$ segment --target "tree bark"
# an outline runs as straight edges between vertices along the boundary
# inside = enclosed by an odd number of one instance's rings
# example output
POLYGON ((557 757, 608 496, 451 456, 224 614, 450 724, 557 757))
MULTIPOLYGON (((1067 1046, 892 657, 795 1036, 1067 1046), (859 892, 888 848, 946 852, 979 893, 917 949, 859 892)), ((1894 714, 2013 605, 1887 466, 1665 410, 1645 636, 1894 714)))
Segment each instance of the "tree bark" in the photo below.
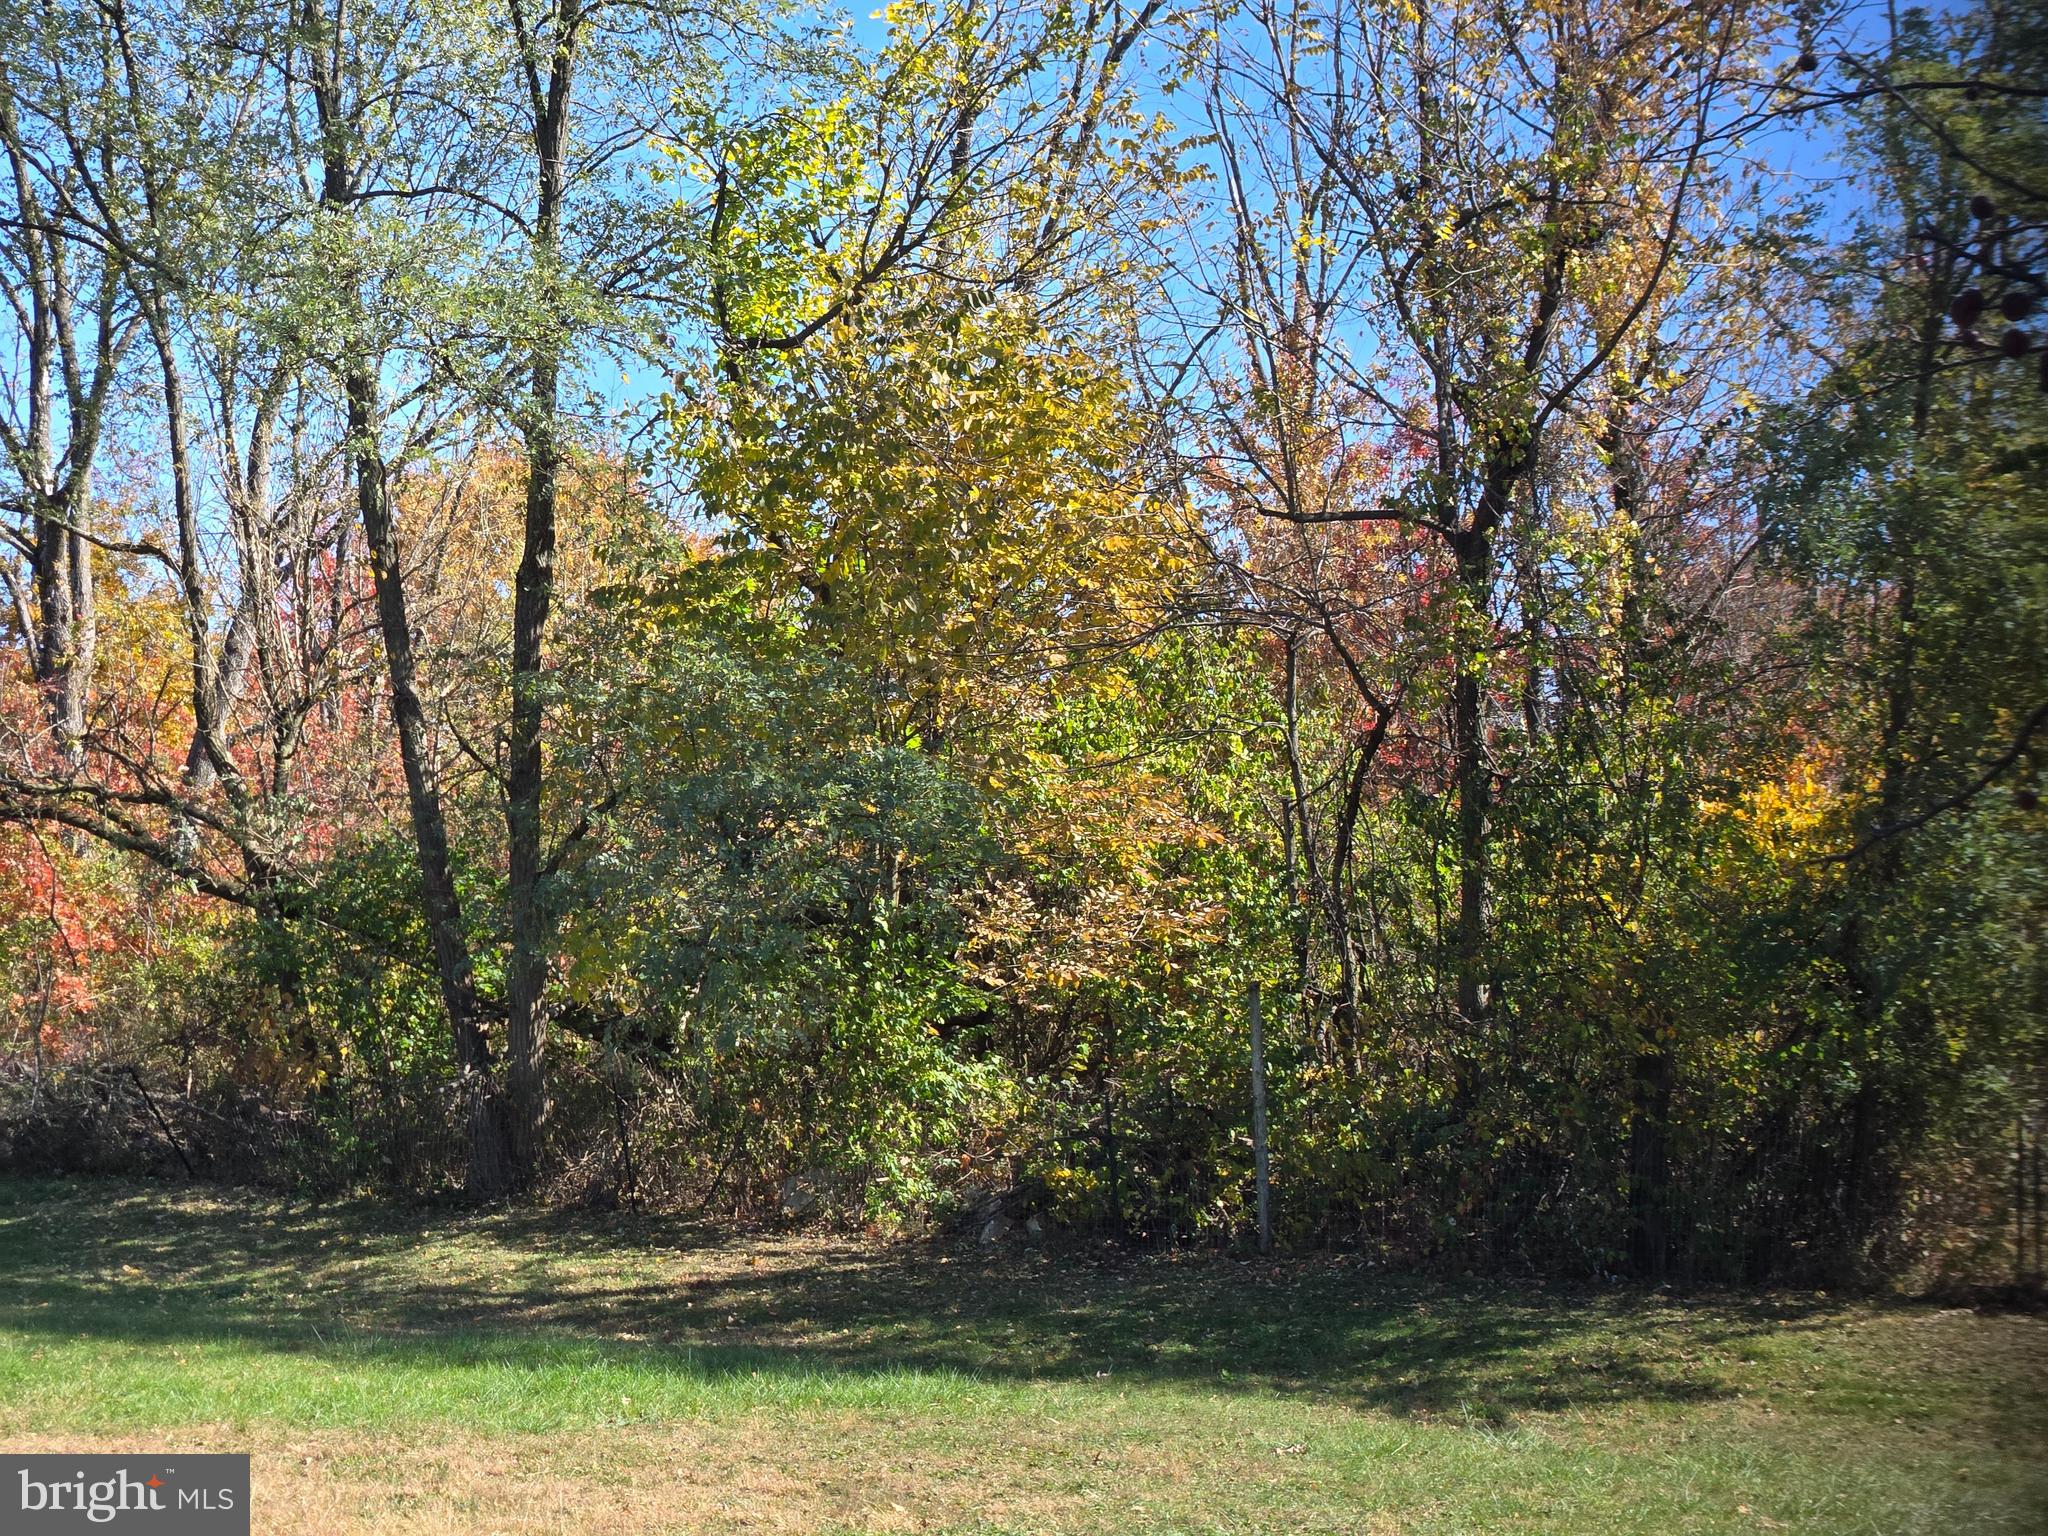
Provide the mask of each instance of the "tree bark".
POLYGON ((425 708, 419 694, 403 570, 389 501, 384 462, 376 445, 377 387, 367 369, 351 368, 344 383, 359 515, 370 554, 380 629, 385 649, 393 716, 406 783, 422 893, 441 992, 451 1026, 469 1136, 468 1189, 485 1198, 505 1192, 512 1182, 510 1150, 494 1083, 492 1053, 479 1025, 472 959, 464 930, 443 806, 431 757, 425 708))
POLYGON ((528 373, 531 393, 521 425, 526 448, 527 474, 522 555, 515 585, 506 811, 508 847, 507 1081, 515 1180, 528 1181, 541 1157, 549 1110, 545 1063, 547 1039, 546 986, 554 926, 543 894, 544 690, 545 639, 554 592, 560 481, 564 459, 560 438, 559 388, 564 342, 560 292, 561 230, 573 71, 583 13, 570 7, 556 13, 540 39, 530 34, 516 0, 512 15, 523 49, 531 99, 537 176, 534 248, 542 313, 528 373))
MULTIPOLYGON (((340 366, 358 514, 370 556, 375 595, 422 893, 439 984, 450 1025, 468 1134, 467 1188, 474 1197, 494 1197, 511 1187, 512 1167, 504 1113, 495 1082, 493 1054, 480 1026, 473 967, 453 873, 449 838, 417 675, 408 602, 379 434, 381 407, 377 359, 364 343, 351 338, 340 366)), ((323 207, 350 215, 358 201, 358 170, 348 154, 358 137, 340 73, 345 52, 327 32, 341 26, 310 5, 305 57, 321 130, 323 207)))
POLYGON ((549 1109, 545 1079, 546 1020, 545 992, 552 927, 542 896, 543 687, 544 639, 552 602, 560 457, 553 430, 557 378, 552 358, 534 368, 536 421, 527 429, 528 475, 523 553, 516 579, 507 788, 509 958, 507 970, 508 1078, 516 1178, 528 1179, 539 1156, 549 1109))
POLYGON ((36 174, 12 100, 0 92, 0 137, 21 218, 9 237, 19 242, 18 270, 26 288, 15 308, 23 320, 23 376, 17 381, 26 402, 26 429, 19 435, 0 427, 7 455, 25 491, 34 615, 23 614, 34 677, 44 691, 61 758, 74 771, 82 767, 97 636, 93 556, 91 478, 104 424, 106 402, 134 326, 117 311, 121 264, 113 254, 100 254, 86 320, 91 332, 81 337, 74 303, 90 290, 81 289, 72 263, 77 252, 36 191, 36 174), (66 439, 59 451, 55 427, 63 421, 66 439))
POLYGON ((1451 703, 1453 774, 1458 805, 1457 832, 1458 907, 1454 939, 1457 1014, 1467 1029, 1481 1023, 1489 1002, 1485 986, 1487 962, 1488 818, 1491 796, 1491 770, 1486 759, 1483 625, 1491 605, 1495 575, 1494 533, 1511 477, 1492 477, 1472 518, 1453 540, 1462 608, 1458 624, 1473 628, 1455 647, 1456 670, 1451 703))

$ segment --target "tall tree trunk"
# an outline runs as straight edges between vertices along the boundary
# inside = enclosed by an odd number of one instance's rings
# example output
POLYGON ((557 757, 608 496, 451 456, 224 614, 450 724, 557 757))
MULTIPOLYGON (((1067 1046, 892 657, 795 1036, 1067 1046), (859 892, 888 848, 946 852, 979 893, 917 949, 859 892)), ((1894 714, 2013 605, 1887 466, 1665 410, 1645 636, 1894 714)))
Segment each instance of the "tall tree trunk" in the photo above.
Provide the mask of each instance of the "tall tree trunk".
MULTIPOLYGON (((369 553, 396 732, 404 774, 422 896, 440 988, 449 1020, 468 1134, 467 1188, 476 1197, 494 1197, 512 1186, 511 1152, 490 1049, 480 1025, 473 966, 453 875, 449 838, 417 675, 404 575, 380 441, 381 405, 376 355, 353 339, 340 367, 358 512, 369 553)), ((332 20, 311 0, 306 7, 305 63, 322 132, 322 206, 352 216, 359 196, 358 168, 350 158, 359 127, 345 99, 342 7, 332 20)))
POLYGON ((390 507, 384 462, 376 444, 377 386, 370 372, 359 367, 349 370, 344 383, 359 515, 370 554, 380 628, 385 649, 393 715, 405 777, 423 899, 443 1001, 451 1024, 469 1134, 468 1187, 473 1194, 490 1197, 508 1189, 512 1175, 509 1146, 494 1083, 492 1053, 479 1025, 472 959, 464 932, 443 807, 429 745, 426 713, 419 694, 403 569, 390 507))
POLYGON ((527 33, 519 6, 512 11, 527 57, 537 171, 534 253, 540 285, 540 328, 530 364, 531 395, 522 422, 527 469, 523 548, 515 586, 507 787, 508 887, 507 1041, 509 1098, 515 1178, 530 1179, 541 1154, 549 1108, 546 1080, 546 985, 554 927, 543 894, 544 682, 545 639, 554 589, 560 478, 563 466, 559 406, 560 373, 565 342, 561 312, 561 222, 574 61, 582 13, 564 7, 538 40, 527 33))
POLYGON ((545 989, 553 927, 542 899, 543 684, 544 642, 553 592, 560 457, 553 430, 557 376, 552 358, 534 368, 535 419, 527 431, 528 475, 524 545, 516 580, 507 789, 509 955, 507 973, 508 1033, 508 1087, 513 1120, 513 1143, 518 1177, 528 1178, 539 1155, 549 1108, 545 1080, 545 989))
POLYGON ((30 587, 35 609, 28 639, 34 677, 45 693, 53 730, 64 761, 74 770, 82 766, 97 635, 93 560, 91 478, 104 420, 104 408, 132 328, 117 315, 121 263, 112 255, 99 256, 87 335, 80 336, 76 304, 85 295, 77 262, 91 253, 89 244, 75 248, 35 191, 37 173, 10 94, 0 91, 0 139, 22 217, 9 237, 18 241, 26 289, 16 296, 15 313, 23 319, 23 374, 14 380, 27 418, 23 435, 5 434, 6 452, 25 491, 32 522, 30 587), (67 437, 60 451, 55 434, 61 421, 67 437), (89 356, 89 372, 78 365, 89 356))
MULTIPOLYGON (((1459 900, 1455 938, 1456 1001, 1459 1018, 1468 1028, 1481 1022, 1493 1001, 1486 991, 1488 951, 1488 825, 1492 794, 1492 770, 1486 754, 1484 677, 1490 638, 1488 627, 1498 577, 1496 539, 1505 520, 1514 487, 1536 461, 1537 421, 1533 415, 1508 419, 1496 429, 1483 462, 1479 494, 1470 516, 1447 541, 1455 558, 1461 607, 1451 717, 1455 785, 1458 799, 1457 853, 1459 900)), ((1548 260, 1522 355, 1523 373, 1533 379, 1547 350, 1563 289, 1567 253, 1561 243, 1548 260)))

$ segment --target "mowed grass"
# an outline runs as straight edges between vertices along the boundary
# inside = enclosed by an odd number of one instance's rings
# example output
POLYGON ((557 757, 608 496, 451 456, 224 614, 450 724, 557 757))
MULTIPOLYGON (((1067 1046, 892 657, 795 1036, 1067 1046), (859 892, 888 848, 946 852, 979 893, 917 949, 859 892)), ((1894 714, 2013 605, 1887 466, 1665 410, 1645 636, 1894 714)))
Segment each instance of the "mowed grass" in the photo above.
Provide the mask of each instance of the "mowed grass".
POLYGON ((2048 1319, 1786 1294, 1759 1299, 1404 1283, 1328 1257, 1271 1262, 888 1245, 803 1237, 729 1238, 682 1223, 524 1213, 452 1214, 104 1183, 0 1181, 0 1448, 251 1450, 257 1531, 591 1533, 914 1530, 964 1532, 1962 1532, 2048 1530, 2048 1319))

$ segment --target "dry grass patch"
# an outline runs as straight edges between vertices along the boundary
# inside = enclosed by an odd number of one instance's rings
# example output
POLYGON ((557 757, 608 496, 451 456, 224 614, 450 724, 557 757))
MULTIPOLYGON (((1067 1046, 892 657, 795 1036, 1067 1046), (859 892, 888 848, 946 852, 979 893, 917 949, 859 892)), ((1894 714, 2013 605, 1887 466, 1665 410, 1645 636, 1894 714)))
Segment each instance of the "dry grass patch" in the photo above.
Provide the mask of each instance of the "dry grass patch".
POLYGON ((251 1453, 257 1530, 276 1536, 652 1536, 656 1533, 1010 1530, 1040 1532, 1113 1532, 1153 1516, 1180 1524, 1228 1514, 1213 1497, 1213 1480, 1236 1463, 1237 1485, 1261 1498, 1293 1496, 1306 1466, 1285 1472, 1217 1445, 1205 1445, 1198 1470, 1183 1447, 1099 1446, 1085 1431, 1026 1428, 995 1455, 962 1456, 960 1447, 919 1442, 901 1426, 844 1414, 793 1421, 786 1414, 754 1413, 732 1419, 545 1437, 457 1434, 269 1433, 254 1437, 231 1426, 195 1426, 173 1436, 44 1434, 7 1437, 10 1451, 243 1451, 251 1453))

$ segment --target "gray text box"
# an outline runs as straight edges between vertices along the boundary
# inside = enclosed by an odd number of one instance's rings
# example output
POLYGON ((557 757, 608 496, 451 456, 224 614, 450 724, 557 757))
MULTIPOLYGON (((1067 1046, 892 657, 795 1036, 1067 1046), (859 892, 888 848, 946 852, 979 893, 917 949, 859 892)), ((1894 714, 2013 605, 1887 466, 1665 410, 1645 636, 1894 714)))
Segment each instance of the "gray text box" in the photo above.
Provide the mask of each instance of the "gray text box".
POLYGON ((250 1458, 245 1454, 0 1454, 0 1536, 74 1536, 78 1533, 127 1533, 131 1536, 249 1536, 250 1458))

